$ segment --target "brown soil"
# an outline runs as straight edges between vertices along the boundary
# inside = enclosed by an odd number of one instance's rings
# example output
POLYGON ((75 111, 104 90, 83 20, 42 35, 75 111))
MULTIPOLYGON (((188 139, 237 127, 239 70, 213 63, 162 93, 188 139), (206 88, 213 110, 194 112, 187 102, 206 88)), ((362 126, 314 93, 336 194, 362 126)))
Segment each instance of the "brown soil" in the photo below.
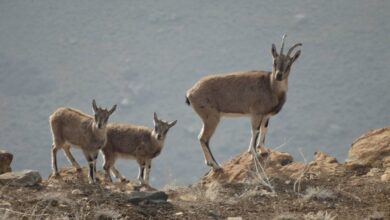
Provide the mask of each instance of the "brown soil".
POLYGON ((319 211, 327 212, 331 216, 338 216, 334 219, 375 219, 374 215, 381 218, 376 219, 390 219, 390 184, 381 181, 375 173, 371 176, 355 171, 347 171, 342 164, 335 174, 319 178, 304 178, 301 182, 301 188, 299 192, 293 190, 295 181, 291 179, 272 178, 271 181, 276 193, 272 195, 269 190, 261 185, 256 179, 238 182, 223 183, 216 181, 206 186, 200 183, 191 187, 173 188, 165 190, 169 197, 168 202, 160 203, 155 203, 147 201, 137 204, 133 204, 128 201, 128 192, 134 190, 152 190, 152 188, 135 188, 132 183, 120 183, 108 184, 104 183, 93 185, 88 184, 84 175, 78 175, 71 169, 61 171, 61 178, 43 181, 39 186, 19 188, 3 186, 0 190, 0 218, 5 219, 226 219, 230 217, 242 217, 242 219, 326 219, 312 217, 319 211), (309 189, 327 192, 322 195, 309 194, 305 191, 309 189))

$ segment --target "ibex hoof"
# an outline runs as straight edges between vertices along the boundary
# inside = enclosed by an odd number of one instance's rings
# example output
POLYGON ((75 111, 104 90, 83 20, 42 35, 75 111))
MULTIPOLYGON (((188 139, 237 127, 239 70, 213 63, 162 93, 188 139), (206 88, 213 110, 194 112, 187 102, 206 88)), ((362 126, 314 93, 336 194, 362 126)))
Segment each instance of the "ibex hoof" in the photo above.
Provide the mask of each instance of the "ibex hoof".
POLYGON ((216 172, 221 172, 224 170, 219 166, 215 167, 213 167, 213 171, 216 172))
POLYGON ((60 177, 59 173, 57 172, 52 173, 49 177, 50 178, 55 178, 55 179, 60 177))
POLYGON ((270 153, 269 150, 264 150, 266 151, 261 151, 259 155, 262 157, 268 157, 270 153))
POLYGON ((111 178, 110 177, 106 177, 105 176, 104 181, 108 183, 112 183, 113 182, 111 178))
POLYGON ((259 153, 258 155, 262 157, 267 157, 270 153, 269 149, 264 148, 266 147, 261 146, 257 146, 256 148, 259 152, 259 153))
POLYGON ((251 158, 251 159, 258 158, 259 158, 259 154, 256 152, 250 152, 251 158))
POLYGON ((212 168, 214 171, 219 170, 222 168, 217 164, 216 163, 212 163, 206 160, 205 162, 207 166, 213 167, 212 168))
POLYGON ((98 185, 99 183, 99 181, 95 180, 89 180, 89 184, 94 185, 98 185))

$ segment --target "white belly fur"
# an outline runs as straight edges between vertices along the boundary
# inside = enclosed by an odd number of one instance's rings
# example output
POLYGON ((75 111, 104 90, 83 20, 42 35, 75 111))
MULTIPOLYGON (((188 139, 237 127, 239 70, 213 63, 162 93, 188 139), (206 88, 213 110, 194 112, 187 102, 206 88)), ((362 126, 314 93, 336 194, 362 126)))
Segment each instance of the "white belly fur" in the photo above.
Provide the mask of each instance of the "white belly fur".
POLYGON ((226 113, 222 112, 219 114, 223 117, 247 117, 251 114, 232 113, 226 113))
POLYGON ((132 156, 134 155, 123 154, 117 153, 116 156, 116 158, 122 159, 135 160, 136 160, 136 157, 132 156))

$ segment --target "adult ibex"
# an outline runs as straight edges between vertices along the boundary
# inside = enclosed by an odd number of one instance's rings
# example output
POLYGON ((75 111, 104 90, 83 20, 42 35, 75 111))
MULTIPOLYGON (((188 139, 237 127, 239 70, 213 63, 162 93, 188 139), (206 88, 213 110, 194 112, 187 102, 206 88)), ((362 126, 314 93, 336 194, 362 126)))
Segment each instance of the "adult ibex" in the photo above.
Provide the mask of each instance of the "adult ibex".
POLYGON ((282 108, 286 100, 286 94, 288 86, 288 78, 292 64, 295 62, 300 55, 300 49, 292 55, 293 50, 297 47, 303 44, 297 43, 288 50, 287 54, 283 54, 284 43, 286 35, 283 35, 282 44, 279 54, 274 44, 272 46, 273 67, 271 72, 267 71, 253 71, 237 72, 228 74, 207 76, 198 81, 186 94, 187 102, 199 116, 203 122, 203 126, 199 136, 200 143, 204 154, 206 164, 216 170, 220 168, 213 156, 209 147, 209 142, 222 116, 248 116, 251 120, 252 135, 248 151, 252 152, 252 155, 257 157, 256 145, 260 129, 260 139, 257 148, 260 148, 260 153, 264 148, 265 135, 270 116, 277 114, 282 108))

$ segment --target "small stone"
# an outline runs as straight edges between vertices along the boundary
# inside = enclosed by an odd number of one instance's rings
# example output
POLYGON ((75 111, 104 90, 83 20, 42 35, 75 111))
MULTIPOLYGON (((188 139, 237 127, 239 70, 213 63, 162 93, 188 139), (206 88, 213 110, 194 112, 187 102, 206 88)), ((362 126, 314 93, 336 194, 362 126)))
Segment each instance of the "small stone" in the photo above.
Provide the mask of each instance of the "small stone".
POLYGON ((74 195, 84 195, 84 193, 79 189, 74 189, 76 190, 72 190, 71 194, 74 195))
POLYGON ((178 212, 173 215, 177 216, 181 216, 185 213, 181 212, 178 212))
POLYGON ((242 217, 238 216, 240 217, 228 217, 227 220, 242 220, 242 217))
POLYGON ((381 181, 386 182, 390 182, 390 168, 387 168, 385 172, 381 177, 381 181))
POLYGON ((165 192, 161 191, 151 192, 142 192, 134 191, 129 194, 129 198, 128 200, 130 203, 137 204, 144 201, 149 201, 155 203, 167 202, 168 196, 165 192))
POLYGON ((42 181, 42 178, 38 171, 28 170, 22 170, 24 171, 14 172, 10 172, 3 174, 0 175, 0 185, 15 186, 17 187, 32 186, 36 185, 42 181))
POLYGON ((11 203, 10 203, 6 201, 0 201, 0 207, 11 207, 11 203))
POLYGON ((7 173, 7 172, 11 172, 11 166, 10 166, 13 159, 13 155, 10 153, 6 151, 2 150, 0 150, 0 174, 7 173))
POLYGON ((378 168, 373 168, 365 175, 371 177, 379 175, 379 173, 382 171, 378 168))

